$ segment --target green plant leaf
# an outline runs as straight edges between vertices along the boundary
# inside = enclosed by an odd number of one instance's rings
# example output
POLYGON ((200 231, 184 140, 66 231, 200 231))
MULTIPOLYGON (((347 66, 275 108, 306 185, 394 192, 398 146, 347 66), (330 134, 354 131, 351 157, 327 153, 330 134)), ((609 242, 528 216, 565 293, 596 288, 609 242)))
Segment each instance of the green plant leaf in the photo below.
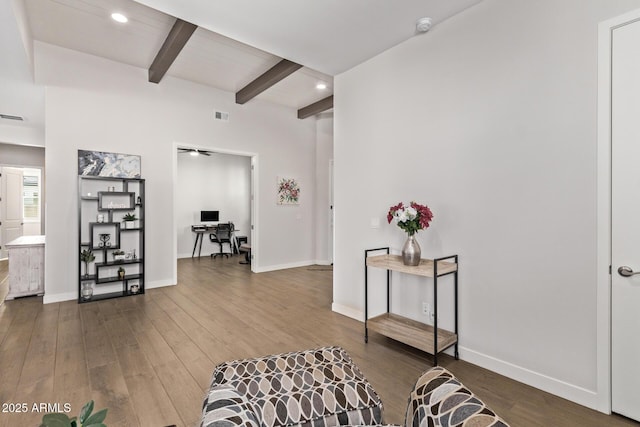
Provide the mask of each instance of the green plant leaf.
POLYGON ((79 418, 80 423, 83 424, 85 423, 85 420, 87 420, 91 414, 93 410, 94 405, 94 401, 92 400, 83 406, 83 407, 80 413, 79 418))
POLYGON ((102 423, 96 423, 98 424, 83 425, 83 427, 106 427, 106 425, 102 423))
POLYGON ((67 415, 62 413, 50 413, 52 414, 47 414, 43 416, 42 420, 42 424, 47 427, 71 427, 71 421, 67 415))
POLYGON ((62 413, 50 413, 44 415, 42 421, 44 423, 53 420, 59 420, 65 422, 70 422, 69 418, 66 414, 62 413))
POLYGON ((45 427, 69 427, 72 425, 69 423, 67 423, 60 420, 54 419, 49 421, 45 424, 45 427))
POLYGON ((89 417, 83 424, 84 426, 88 427, 95 424, 97 425, 102 423, 106 417, 107 413, 107 409, 106 408, 97 412, 89 417))

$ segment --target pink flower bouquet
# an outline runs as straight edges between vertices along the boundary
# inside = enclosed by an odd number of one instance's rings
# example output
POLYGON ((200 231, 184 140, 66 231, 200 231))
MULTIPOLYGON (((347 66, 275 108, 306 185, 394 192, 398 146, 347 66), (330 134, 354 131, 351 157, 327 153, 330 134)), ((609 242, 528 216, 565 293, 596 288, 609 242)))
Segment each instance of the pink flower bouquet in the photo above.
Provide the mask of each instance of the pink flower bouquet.
POLYGON ((395 220, 397 225, 411 236, 424 228, 428 228, 433 218, 433 214, 429 207, 414 202, 410 202, 410 206, 405 207, 401 201, 399 204, 391 207, 387 215, 388 224, 395 220))

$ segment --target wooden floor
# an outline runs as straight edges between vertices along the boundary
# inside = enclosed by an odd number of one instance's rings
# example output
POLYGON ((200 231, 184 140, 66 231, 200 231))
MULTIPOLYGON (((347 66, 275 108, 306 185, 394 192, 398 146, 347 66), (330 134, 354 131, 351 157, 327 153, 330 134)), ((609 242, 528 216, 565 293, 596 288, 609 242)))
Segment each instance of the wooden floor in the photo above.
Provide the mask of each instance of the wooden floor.
MULTIPOLYGON (((430 366, 430 356, 373 333, 367 345, 363 343, 363 324, 330 311, 332 298, 331 267, 316 266, 256 274, 250 273, 248 266, 238 264, 239 257, 212 260, 204 258, 179 260, 178 286, 149 290, 143 295, 79 305, 74 301, 44 305, 38 296, 8 301, 0 307, 0 404, 27 403, 27 413, 0 413, 0 426, 37 426, 42 414, 33 411, 33 403, 69 403, 75 416, 85 401, 95 399, 97 408, 108 407, 107 426, 197 426, 200 417, 202 399, 214 366, 223 361, 328 345, 340 345, 346 349, 380 395, 385 405, 385 418, 388 423, 402 423, 409 391, 419 374, 430 366)), ((628 426, 637 424, 617 416, 606 416, 464 362, 442 357, 440 361, 513 426, 628 426)))

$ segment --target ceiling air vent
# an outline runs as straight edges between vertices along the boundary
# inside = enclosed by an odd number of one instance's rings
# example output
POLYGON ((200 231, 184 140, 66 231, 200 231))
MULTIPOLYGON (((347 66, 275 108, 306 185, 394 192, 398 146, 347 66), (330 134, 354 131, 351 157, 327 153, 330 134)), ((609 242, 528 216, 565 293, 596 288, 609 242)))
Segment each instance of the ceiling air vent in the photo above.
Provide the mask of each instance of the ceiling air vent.
POLYGON ((228 112, 216 111, 214 113, 214 118, 221 121, 228 122, 229 120, 229 114, 228 112))
POLYGON ((24 118, 20 116, 11 115, 5 114, 0 114, 0 118, 2 119, 20 121, 24 121, 24 118))

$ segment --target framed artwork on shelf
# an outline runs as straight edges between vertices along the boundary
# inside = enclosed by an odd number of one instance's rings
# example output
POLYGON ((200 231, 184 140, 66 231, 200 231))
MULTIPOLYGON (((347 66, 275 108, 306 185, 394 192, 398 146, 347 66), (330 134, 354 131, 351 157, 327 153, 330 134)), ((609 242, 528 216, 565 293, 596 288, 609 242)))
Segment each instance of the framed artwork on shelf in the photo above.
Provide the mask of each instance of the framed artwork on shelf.
POLYGON ((277 205, 299 205, 300 201, 300 184, 296 178, 282 177, 277 177, 277 205))
POLYGON ((78 175, 83 176, 92 176, 122 178, 141 178, 141 157, 138 155, 134 155, 84 150, 78 150, 78 175))

